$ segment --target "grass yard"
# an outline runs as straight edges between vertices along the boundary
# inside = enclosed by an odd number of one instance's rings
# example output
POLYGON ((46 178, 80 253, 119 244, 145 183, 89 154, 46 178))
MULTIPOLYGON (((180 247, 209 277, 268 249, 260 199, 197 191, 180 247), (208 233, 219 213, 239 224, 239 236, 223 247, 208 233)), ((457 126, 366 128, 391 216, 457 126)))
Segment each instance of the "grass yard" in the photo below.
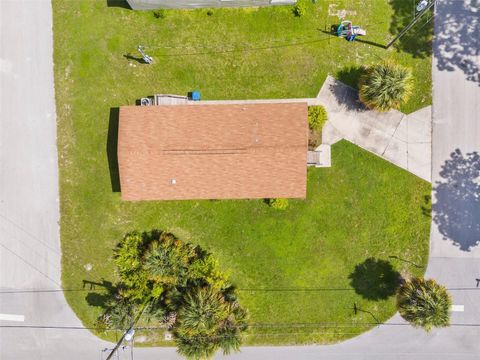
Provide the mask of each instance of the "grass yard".
MULTIPOLYGON (((429 104, 431 100, 430 57, 415 53, 383 49, 367 43, 349 43, 320 32, 338 22, 338 18, 328 15, 329 3, 358 13, 348 18, 367 27, 369 41, 385 43, 389 37, 396 1, 392 6, 386 1, 319 1, 317 5, 307 4, 307 16, 295 18, 289 7, 216 10, 209 16, 207 10, 183 11, 166 11, 164 18, 155 18, 152 12, 136 12, 106 5, 106 1, 89 0, 67 1, 54 0, 54 48, 61 200, 61 233, 63 257, 63 286, 67 289, 82 289, 84 280, 100 283, 115 280, 111 250, 128 231, 159 229, 170 231, 183 240, 200 244, 212 252, 231 273, 232 281, 239 289, 242 304, 250 311, 252 326, 246 338, 247 344, 329 343, 351 337, 372 327, 372 323, 385 320, 394 313, 393 288, 397 271, 403 274, 421 274, 427 261, 430 218, 424 208, 431 188, 429 184, 346 142, 333 146, 333 167, 328 169, 310 169, 308 175, 308 199, 292 201, 287 211, 275 211, 259 200, 243 201, 121 202, 119 192, 113 192, 107 153, 107 138, 117 106, 135 103, 138 98, 156 93, 184 94, 198 88, 204 99, 315 97, 328 72, 352 84, 359 65, 372 63, 384 58, 392 58, 413 68, 417 95, 401 110, 410 112, 429 104), (155 62, 147 66, 127 57, 138 57, 135 51, 138 44, 144 44, 155 62), (382 274, 387 274, 388 284, 381 284, 382 274)), ((86 326, 92 326, 101 309, 101 285, 89 291, 66 291, 67 300, 86 326)), ((161 344, 161 331, 145 332, 145 344, 161 344)))

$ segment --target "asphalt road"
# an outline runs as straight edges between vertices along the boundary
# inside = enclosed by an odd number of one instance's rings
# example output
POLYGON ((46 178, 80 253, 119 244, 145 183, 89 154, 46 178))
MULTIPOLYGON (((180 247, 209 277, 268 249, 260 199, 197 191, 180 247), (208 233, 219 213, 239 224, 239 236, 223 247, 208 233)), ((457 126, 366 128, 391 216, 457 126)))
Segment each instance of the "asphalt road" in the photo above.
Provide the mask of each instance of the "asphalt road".
MULTIPOLYGON (((77 329, 81 324, 67 305, 62 292, 47 292, 38 290, 58 289, 60 281, 60 257, 58 223, 58 178, 55 139, 55 111, 52 64, 51 8, 46 1, 0 0, 0 327, 0 359, 100 359, 107 344, 85 330, 77 329), (53 326, 48 329, 34 328, 43 325, 53 326)), ((480 277, 480 227, 478 158, 467 154, 480 151, 480 131, 479 118, 480 90, 478 76, 480 64, 477 30, 479 25, 479 2, 475 0, 440 0, 436 12, 433 71, 434 88, 432 150, 433 207, 431 241, 431 256, 427 273, 451 289, 455 305, 464 305, 464 312, 454 312, 452 321, 459 326, 432 331, 429 335, 405 325, 398 315, 382 326, 341 344, 329 346, 267 347, 245 348, 231 359, 423 359, 478 359, 480 352, 480 322, 480 292, 475 280, 480 277)), ((135 349, 135 359, 177 359, 174 349, 135 349)), ((121 353, 121 359, 130 359, 129 351, 121 353)))
MULTIPOLYGON (((82 326, 66 302, 62 292, 38 292, 39 289, 60 289, 60 263, 58 181, 54 92, 52 57, 52 24, 50 3, 45 1, 0 0, 0 326, 82 326)), ((73 352, 75 359, 98 359, 103 343, 84 330, 37 329, 33 328, 2 328, 0 330, 0 360, 37 359, 68 359, 73 352)))

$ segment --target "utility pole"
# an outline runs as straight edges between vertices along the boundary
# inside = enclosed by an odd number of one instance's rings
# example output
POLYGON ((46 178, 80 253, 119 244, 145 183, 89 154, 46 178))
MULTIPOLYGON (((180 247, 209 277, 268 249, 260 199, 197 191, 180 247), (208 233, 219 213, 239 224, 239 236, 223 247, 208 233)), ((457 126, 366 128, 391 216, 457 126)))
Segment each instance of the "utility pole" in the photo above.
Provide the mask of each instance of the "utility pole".
POLYGON ((124 332, 124 333, 120 339, 110 353, 106 359, 106 360, 110 360, 121 345, 128 333, 129 336, 133 336, 134 331, 134 327, 137 322, 140 318, 144 311, 147 305, 150 300, 150 297, 144 304, 141 310, 132 322, 128 330, 124 332))
POLYGON ((416 24, 418 20, 434 6, 436 2, 436 0, 428 0, 430 1, 426 7, 420 11, 408 25, 391 41, 386 45, 386 50, 390 47, 416 24))

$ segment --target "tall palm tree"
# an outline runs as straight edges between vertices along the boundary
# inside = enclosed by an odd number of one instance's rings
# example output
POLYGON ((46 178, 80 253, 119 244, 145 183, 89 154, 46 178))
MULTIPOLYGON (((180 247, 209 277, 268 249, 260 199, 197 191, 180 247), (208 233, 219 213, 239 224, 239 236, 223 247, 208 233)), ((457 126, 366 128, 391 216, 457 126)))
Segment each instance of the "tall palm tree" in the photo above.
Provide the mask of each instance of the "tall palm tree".
POLYGON ((367 68, 364 74, 361 76, 359 86, 359 98, 368 108, 380 111, 387 111, 393 108, 398 108, 402 103, 406 102, 412 93, 413 87, 413 77, 410 69, 396 64, 390 61, 386 61, 367 68))
POLYGON ((397 306, 401 316, 415 327, 423 327, 427 332, 436 327, 444 327, 449 326, 450 320, 450 308, 452 304, 451 297, 444 286, 440 285, 431 279, 427 280, 420 278, 414 278, 404 283, 399 289, 397 296, 397 306))
POLYGON ((189 359, 198 360, 208 359, 212 357, 216 351, 220 348, 227 354, 233 351, 238 351, 241 341, 241 334, 247 327, 247 314, 245 310, 240 307, 236 301, 231 302, 227 300, 223 294, 212 288, 203 288, 190 292, 185 298, 183 307, 179 310, 175 332, 178 352, 189 359))

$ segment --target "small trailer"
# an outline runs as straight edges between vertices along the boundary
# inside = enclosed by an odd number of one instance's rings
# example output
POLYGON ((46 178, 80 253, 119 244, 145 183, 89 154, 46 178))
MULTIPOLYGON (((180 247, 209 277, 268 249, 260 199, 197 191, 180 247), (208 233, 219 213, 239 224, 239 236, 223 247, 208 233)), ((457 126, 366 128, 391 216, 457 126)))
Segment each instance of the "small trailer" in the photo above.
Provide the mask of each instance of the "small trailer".
POLYGON ((340 25, 338 25, 337 30, 337 36, 340 37, 344 37, 348 42, 354 41, 357 36, 364 36, 366 35, 366 31, 362 28, 359 26, 353 26, 352 22, 347 20, 343 21, 342 21, 340 25))

